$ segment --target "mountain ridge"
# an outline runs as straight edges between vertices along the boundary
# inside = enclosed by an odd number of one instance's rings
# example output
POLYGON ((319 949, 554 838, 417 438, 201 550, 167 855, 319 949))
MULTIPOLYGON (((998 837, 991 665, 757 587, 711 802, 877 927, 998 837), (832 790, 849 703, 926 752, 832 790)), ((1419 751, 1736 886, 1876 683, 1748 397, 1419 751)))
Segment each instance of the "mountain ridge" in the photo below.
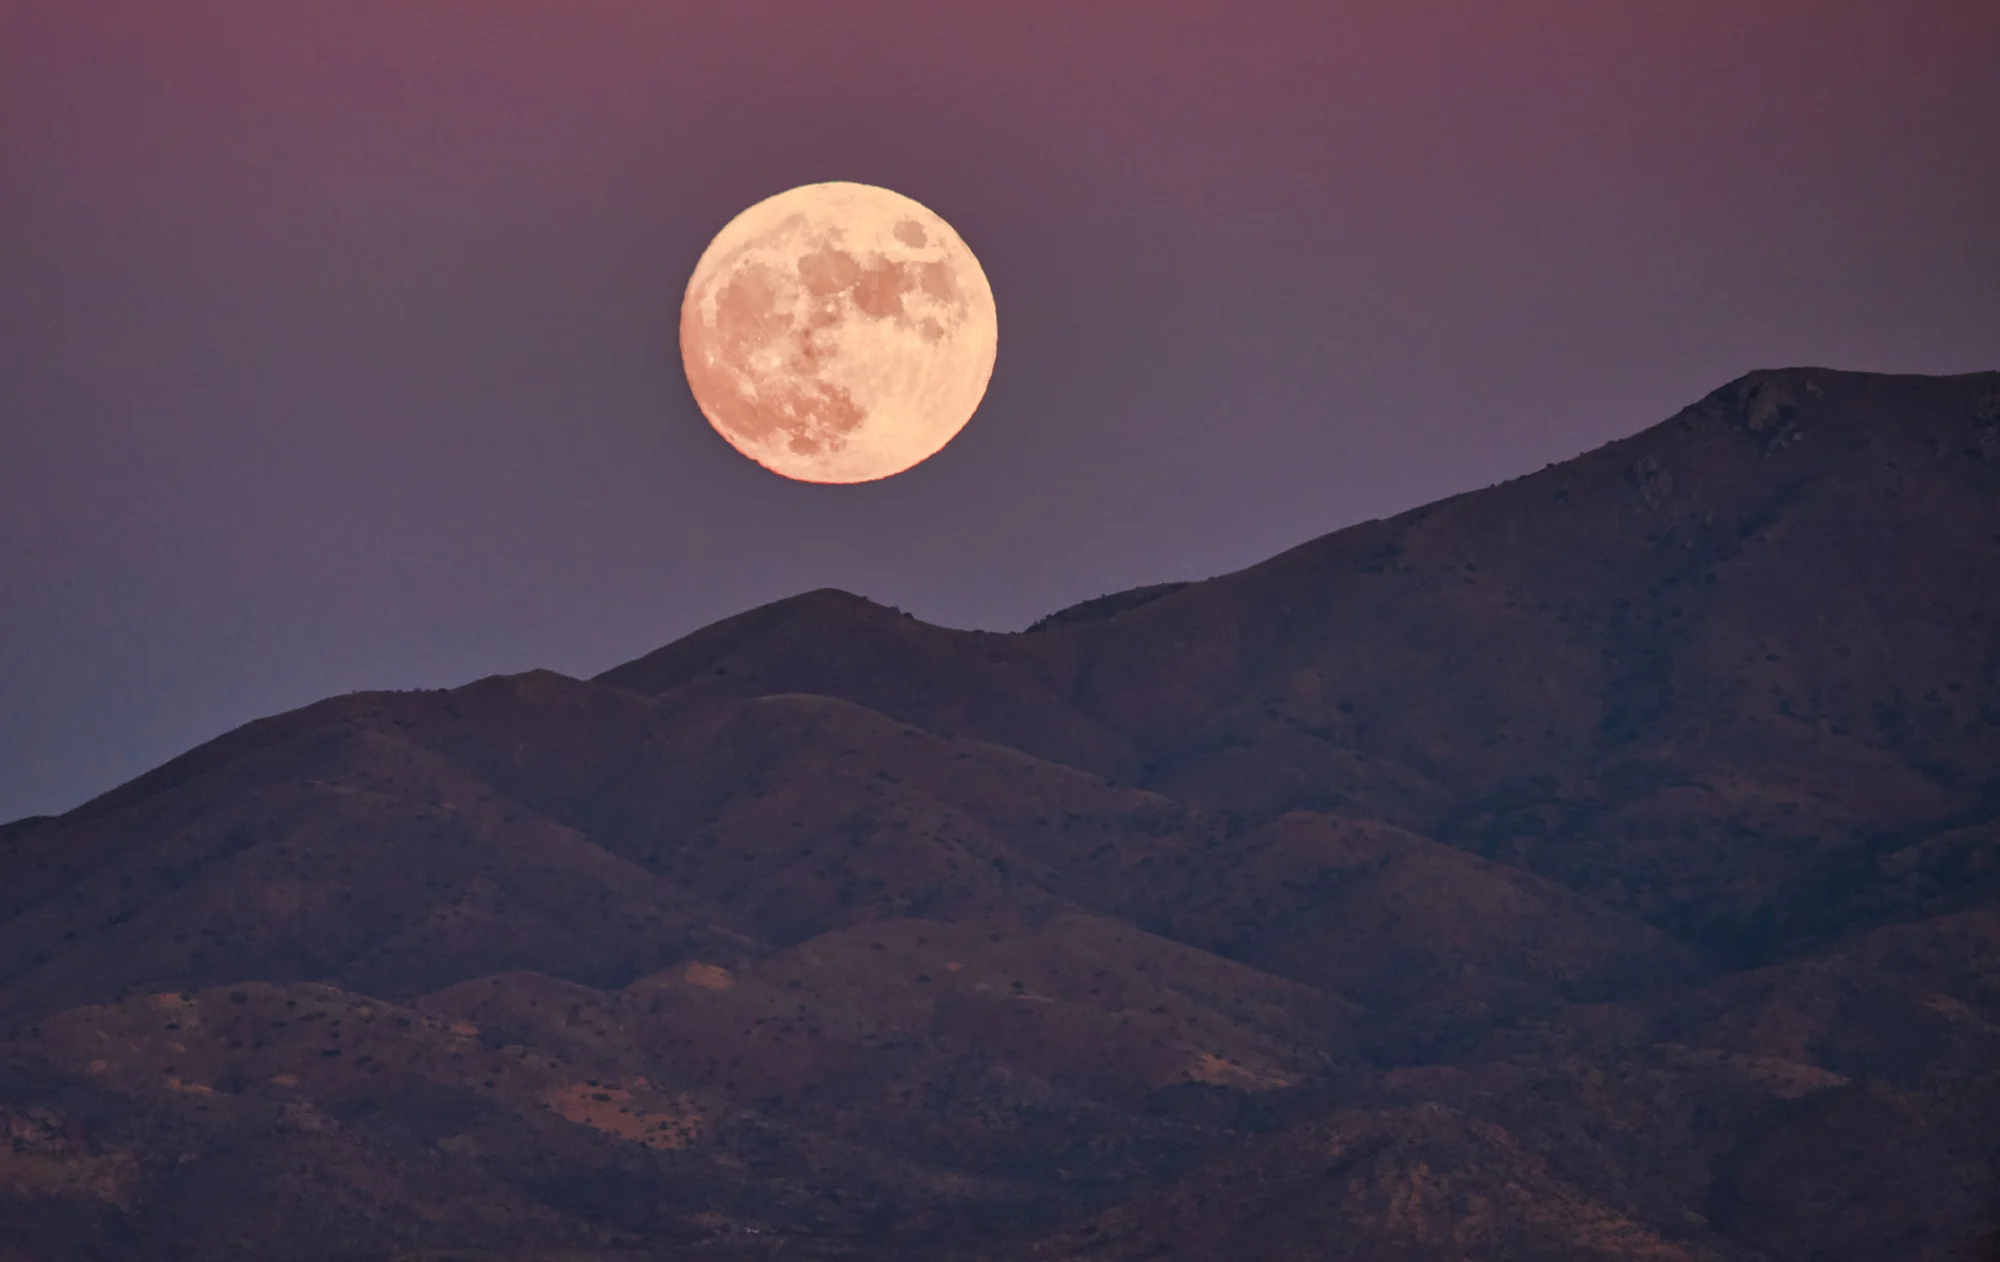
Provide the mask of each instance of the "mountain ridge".
POLYGON ((2000 1181, 2000 376, 1912 378, 1799 369, 1747 374, 1651 429, 1524 477, 1323 536, 1233 574, 1100 596, 1008 633, 949 630, 829 588, 745 611, 586 680, 535 670, 437 691, 353 693, 244 725, 66 814, 0 825, 0 1214, 0 1259, 771 1256, 977 1259, 1191 1257, 1943 1259, 1967 1256, 2000 1181))

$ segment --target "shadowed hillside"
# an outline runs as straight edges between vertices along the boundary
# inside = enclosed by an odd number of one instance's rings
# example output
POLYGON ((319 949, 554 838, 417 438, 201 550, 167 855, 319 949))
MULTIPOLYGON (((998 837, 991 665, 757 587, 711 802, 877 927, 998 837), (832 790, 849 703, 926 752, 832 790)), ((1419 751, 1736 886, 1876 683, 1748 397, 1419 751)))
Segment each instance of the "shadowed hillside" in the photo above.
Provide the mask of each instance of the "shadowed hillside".
POLYGON ((68 814, 0 829, 0 1258, 477 1258, 1446 1259, 1954 1259, 1974 1256, 2000 1182, 2000 374, 1915 379, 1798 370, 1751 374, 1643 433, 1515 481, 1324 537, 1236 575, 1101 597, 1011 635, 945 630, 837 591, 812 592, 728 619, 588 682, 537 671, 444 691, 354 694, 246 725, 68 814))

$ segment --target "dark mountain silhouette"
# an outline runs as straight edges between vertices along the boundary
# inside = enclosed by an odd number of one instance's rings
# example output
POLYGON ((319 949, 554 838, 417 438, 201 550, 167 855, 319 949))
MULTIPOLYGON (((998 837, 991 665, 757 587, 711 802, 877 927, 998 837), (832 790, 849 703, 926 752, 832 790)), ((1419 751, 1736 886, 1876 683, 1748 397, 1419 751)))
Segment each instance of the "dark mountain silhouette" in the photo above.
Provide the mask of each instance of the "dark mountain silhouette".
POLYGON ((2000 1161, 2000 374, 1924 379, 1800 370, 1751 374, 1655 428, 1528 477, 1324 537, 1239 574, 1100 597, 1012 635, 945 630, 841 592, 816 591, 726 620, 588 682, 539 671, 436 692, 354 694, 246 725, 68 814, 0 828, 0 1262, 87 1258, 1134 1258, 1953 1259, 1978 1255, 2000 1161))

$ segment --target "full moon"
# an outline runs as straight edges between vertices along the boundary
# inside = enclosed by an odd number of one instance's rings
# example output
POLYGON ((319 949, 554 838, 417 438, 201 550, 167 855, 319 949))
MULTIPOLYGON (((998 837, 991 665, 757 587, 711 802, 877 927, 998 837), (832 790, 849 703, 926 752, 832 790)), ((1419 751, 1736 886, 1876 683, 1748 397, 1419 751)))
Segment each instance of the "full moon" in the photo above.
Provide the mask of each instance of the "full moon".
POLYGON ((758 202, 729 221, 703 253, 686 288, 679 329, 683 364, 695 401, 716 431, 740 452, 784 477, 819 483, 861 483, 898 474, 936 453, 962 429, 985 394, 996 356, 997 328, 993 296, 982 267, 952 227, 928 208, 891 190, 857 183, 832 182, 800 186, 758 202))

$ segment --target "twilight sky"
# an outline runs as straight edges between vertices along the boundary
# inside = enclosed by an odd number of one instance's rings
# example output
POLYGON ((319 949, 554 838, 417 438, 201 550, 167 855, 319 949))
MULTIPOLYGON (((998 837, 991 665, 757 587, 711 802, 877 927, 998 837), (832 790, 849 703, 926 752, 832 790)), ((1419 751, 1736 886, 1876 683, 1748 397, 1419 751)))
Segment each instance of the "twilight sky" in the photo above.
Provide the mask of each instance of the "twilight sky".
POLYGON ((1314 535, 1528 471, 1645 427, 1749 368, 1798 365, 1938 373, 2000 367, 2000 7, 1991 0, 988 0, 729 0, 19 0, 0 8, 0 819, 65 809, 239 722, 351 689, 444 686, 539 665, 587 676, 757 602, 836 585, 948 625, 1005 628, 1111 589, 1238 568, 1314 535), (939 457, 884 483, 825 488, 781 481, 728 449, 693 408, 674 349, 679 294, 702 247, 737 210, 789 186, 832 178, 887 185, 938 210, 980 255, 999 304, 1000 356, 981 412, 939 457))

